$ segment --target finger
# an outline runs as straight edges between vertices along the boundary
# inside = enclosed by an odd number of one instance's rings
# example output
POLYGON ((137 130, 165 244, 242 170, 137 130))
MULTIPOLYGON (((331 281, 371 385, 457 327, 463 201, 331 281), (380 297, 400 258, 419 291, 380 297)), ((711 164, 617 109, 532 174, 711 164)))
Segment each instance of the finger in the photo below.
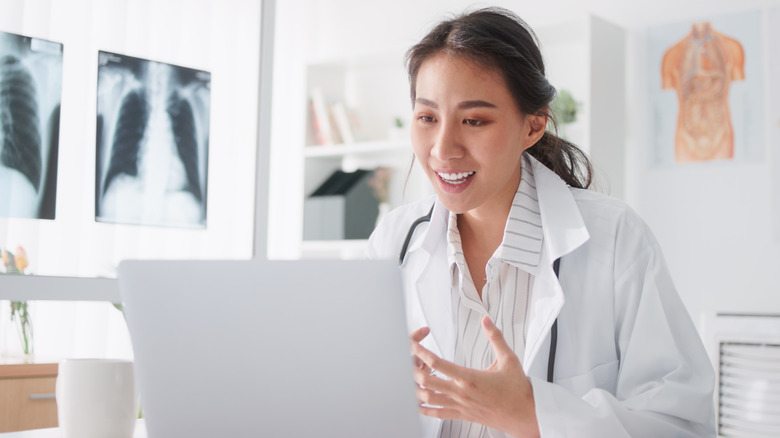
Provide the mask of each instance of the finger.
POLYGON ((410 333, 410 339, 414 342, 419 342, 423 340, 430 332, 430 328, 428 327, 422 327, 410 333))
POLYGON ((454 408, 458 407, 458 403, 453 398, 443 394, 423 388, 418 387, 416 391, 417 393, 417 398, 420 403, 432 406, 447 408, 454 408))
POLYGON ((496 359, 498 360, 502 359, 515 358, 517 357, 513 350, 509 346, 506 342, 501 331, 494 324, 489 316, 484 316, 482 320, 482 328, 493 349, 496 354, 496 359))
POLYGON ((434 370, 438 371, 452 378, 458 378, 468 374, 468 369, 457 365, 441 358, 436 355, 418 343, 414 342, 412 345, 412 350, 413 354, 420 358, 424 363, 434 370))
POLYGON ((442 419, 462 419, 462 415, 458 410, 449 408, 438 408, 434 407, 420 406, 419 408, 419 412, 424 415, 431 417, 442 419))
POLYGON ((448 395, 454 395, 459 393, 459 388, 453 381, 444 379, 429 372, 419 369, 414 369, 413 374, 414 381, 421 387, 448 395))
POLYGON ((415 368, 420 370, 426 373, 430 374, 434 371, 429 367, 418 357, 417 356, 413 356, 414 364, 415 368))

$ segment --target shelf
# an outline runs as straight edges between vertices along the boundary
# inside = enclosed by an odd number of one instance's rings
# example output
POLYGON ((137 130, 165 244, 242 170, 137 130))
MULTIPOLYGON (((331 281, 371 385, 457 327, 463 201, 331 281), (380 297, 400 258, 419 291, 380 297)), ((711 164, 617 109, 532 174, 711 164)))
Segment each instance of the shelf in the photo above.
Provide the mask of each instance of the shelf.
POLYGON ((349 144, 342 144, 309 146, 305 147, 304 154, 306 158, 329 157, 339 157, 347 155, 368 154, 383 152, 407 150, 411 151, 410 141, 406 140, 383 140, 379 141, 364 142, 349 144))

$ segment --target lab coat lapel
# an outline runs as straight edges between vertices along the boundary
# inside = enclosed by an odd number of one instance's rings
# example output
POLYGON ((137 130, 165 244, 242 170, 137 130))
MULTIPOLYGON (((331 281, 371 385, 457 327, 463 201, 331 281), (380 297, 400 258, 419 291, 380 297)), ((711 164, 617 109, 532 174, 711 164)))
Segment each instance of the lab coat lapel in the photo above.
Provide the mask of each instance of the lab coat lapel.
POLYGON ((452 317, 451 281, 446 252, 446 229, 449 212, 437 201, 430 223, 424 233, 410 245, 407 261, 405 282, 412 287, 407 290, 414 291, 407 297, 412 307, 410 324, 415 328, 426 326, 430 327, 432 342, 427 345, 435 354, 451 360, 454 356, 454 329, 452 317))
MULTIPOLYGON (((564 294, 552 266, 555 260, 571 252, 590 238, 583 220, 569 187, 554 173, 532 157, 528 156, 532 166, 536 183, 543 229, 543 245, 539 271, 534 281, 527 311, 527 328, 525 354, 523 360, 524 369, 528 372, 533 364, 565 302, 564 294)), ((565 266, 565 258, 561 261, 561 266, 565 266)))

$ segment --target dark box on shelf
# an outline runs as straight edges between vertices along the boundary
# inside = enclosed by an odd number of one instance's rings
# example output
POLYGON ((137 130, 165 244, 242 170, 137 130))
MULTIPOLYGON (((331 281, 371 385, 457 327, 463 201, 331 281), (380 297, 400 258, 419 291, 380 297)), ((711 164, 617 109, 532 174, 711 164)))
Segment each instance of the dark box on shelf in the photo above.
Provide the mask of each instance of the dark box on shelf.
POLYGON ((373 230, 377 220, 379 203, 368 183, 374 171, 358 170, 350 173, 339 171, 334 172, 319 188, 306 199, 304 207, 304 240, 324 240, 367 239, 373 230))

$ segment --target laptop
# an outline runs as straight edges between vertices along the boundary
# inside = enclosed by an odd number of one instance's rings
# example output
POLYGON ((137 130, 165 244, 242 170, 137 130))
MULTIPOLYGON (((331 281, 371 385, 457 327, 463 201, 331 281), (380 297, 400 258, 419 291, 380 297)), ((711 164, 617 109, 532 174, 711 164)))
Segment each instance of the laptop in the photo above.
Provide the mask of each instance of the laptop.
POLYGON ((129 261, 120 263, 118 281, 134 351, 135 372, 149 438, 199 437, 421 437, 399 271, 393 261, 314 261, 129 261))

